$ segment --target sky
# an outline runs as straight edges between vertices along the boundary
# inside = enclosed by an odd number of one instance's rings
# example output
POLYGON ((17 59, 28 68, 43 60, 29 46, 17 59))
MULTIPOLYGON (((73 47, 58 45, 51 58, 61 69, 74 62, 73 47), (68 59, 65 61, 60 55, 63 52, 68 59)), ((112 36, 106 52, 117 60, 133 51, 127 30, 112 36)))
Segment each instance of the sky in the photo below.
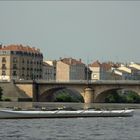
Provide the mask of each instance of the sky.
POLYGON ((104 61, 125 62, 140 62, 140 1, 115 1, 110 1, 51 1, 0 1, 0 41, 3 45, 16 44, 21 44, 39 48, 43 54, 45 60, 55 60, 66 57, 71 57, 77 59, 81 58, 85 63, 91 63, 97 60, 104 62, 104 61))

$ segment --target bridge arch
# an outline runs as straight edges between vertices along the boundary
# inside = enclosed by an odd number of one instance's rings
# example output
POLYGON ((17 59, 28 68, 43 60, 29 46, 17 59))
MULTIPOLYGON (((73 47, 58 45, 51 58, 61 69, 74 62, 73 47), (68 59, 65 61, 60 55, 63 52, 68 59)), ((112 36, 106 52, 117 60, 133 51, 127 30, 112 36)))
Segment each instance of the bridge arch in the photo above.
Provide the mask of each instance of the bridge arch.
POLYGON ((39 101, 42 102, 53 102, 55 98, 55 96, 59 95, 60 94, 67 94, 73 97, 75 96, 75 98, 79 99, 79 102, 81 99, 81 102, 84 102, 84 98, 82 93, 81 95, 82 92, 77 90, 76 89, 63 86, 64 87, 55 87, 47 89, 42 93, 39 95, 39 101))
POLYGON ((90 103, 99 101, 99 99, 103 94, 104 93, 105 95, 105 91, 115 90, 120 89, 125 89, 133 91, 139 94, 140 96, 140 81, 130 81, 122 80, 118 81, 114 80, 115 81, 109 80, 92 82, 88 85, 91 89, 92 90, 87 90, 87 81, 85 82, 58 82, 40 81, 34 80, 36 81, 14 81, 14 83, 18 88, 26 93, 29 97, 33 99, 33 101, 38 101, 39 97, 42 97, 43 99, 43 95, 47 94, 48 90, 50 93, 50 89, 52 92, 54 88, 58 89, 65 88, 63 87, 67 88, 74 89, 80 93, 83 98, 84 98, 86 103, 90 103))
POLYGON ((115 95, 116 91, 120 90, 131 91, 139 95, 140 95, 139 90, 135 89, 136 88, 124 87, 112 87, 114 88, 109 88, 102 90, 98 91, 95 96, 94 98, 94 102, 98 103, 101 102, 99 103, 104 103, 105 102, 105 98, 110 94, 113 94, 113 91, 115 95))

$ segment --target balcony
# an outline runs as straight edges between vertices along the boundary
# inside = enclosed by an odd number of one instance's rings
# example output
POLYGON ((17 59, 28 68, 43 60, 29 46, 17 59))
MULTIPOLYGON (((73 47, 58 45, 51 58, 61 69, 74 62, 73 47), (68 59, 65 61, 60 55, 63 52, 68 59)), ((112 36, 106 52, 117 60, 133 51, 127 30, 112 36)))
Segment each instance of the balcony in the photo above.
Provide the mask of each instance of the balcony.
POLYGON ((19 69, 17 67, 13 67, 13 69, 19 69))
POLYGON ((2 63, 6 63, 6 59, 2 59, 2 63))
POLYGON ((6 70, 7 69, 6 66, 2 66, 2 69, 6 70))

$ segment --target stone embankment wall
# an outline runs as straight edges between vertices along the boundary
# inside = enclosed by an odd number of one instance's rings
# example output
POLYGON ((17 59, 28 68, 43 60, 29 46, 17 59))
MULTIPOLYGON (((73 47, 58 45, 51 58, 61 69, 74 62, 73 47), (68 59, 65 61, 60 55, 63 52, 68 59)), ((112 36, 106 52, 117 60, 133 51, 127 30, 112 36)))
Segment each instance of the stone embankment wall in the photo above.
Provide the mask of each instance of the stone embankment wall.
POLYGON ((20 89, 12 82, 0 82, 0 86, 3 90, 3 98, 7 98, 12 100, 11 101, 27 100, 30 98, 25 92, 20 89))

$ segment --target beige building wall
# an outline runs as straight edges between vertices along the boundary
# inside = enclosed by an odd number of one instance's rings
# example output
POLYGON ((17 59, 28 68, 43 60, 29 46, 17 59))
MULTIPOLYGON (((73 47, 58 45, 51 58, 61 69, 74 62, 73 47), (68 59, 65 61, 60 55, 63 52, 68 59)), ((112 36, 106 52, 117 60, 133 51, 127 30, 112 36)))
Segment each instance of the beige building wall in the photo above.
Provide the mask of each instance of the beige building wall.
POLYGON ((131 73, 131 69, 124 66, 122 66, 118 68, 118 70, 122 70, 128 73, 131 73))
POLYGON ((10 81, 11 73, 11 69, 10 71, 11 67, 10 60, 11 60, 11 56, 8 54, 1 54, 0 57, 0 65, 1 63, 0 68, 0 80, 6 80, 10 81))
POLYGON ((64 63, 60 61, 57 61, 56 68, 56 80, 59 81, 69 81, 70 77, 69 70, 70 72, 70 66, 69 65, 64 63))
POLYGON ((64 60, 65 62, 60 61, 62 60, 57 61, 56 68, 56 80, 58 81, 62 81, 77 80, 85 80, 85 65, 79 61, 76 60, 71 58, 65 58, 64 60))
POLYGON ((140 65, 135 63, 130 62, 132 63, 128 66, 134 68, 138 70, 140 70, 140 65))
POLYGON ((19 79, 17 80, 22 79, 28 80, 35 79, 42 79, 42 69, 43 55, 37 51, 36 50, 35 48, 25 47, 24 47, 20 45, 12 45, 8 48, 6 47, 0 48, 0 80, 7 80, 9 81, 13 79, 13 80, 19 79), (26 50, 20 50, 22 49, 28 49, 26 50), (29 51, 27 50, 30 49, 29 51), (33 51, 35 52, 32 52, 33 51))
POLYGON ((100 67, 89 67, 92 72, 91 76, 91 80, 100 80, 100 67))

